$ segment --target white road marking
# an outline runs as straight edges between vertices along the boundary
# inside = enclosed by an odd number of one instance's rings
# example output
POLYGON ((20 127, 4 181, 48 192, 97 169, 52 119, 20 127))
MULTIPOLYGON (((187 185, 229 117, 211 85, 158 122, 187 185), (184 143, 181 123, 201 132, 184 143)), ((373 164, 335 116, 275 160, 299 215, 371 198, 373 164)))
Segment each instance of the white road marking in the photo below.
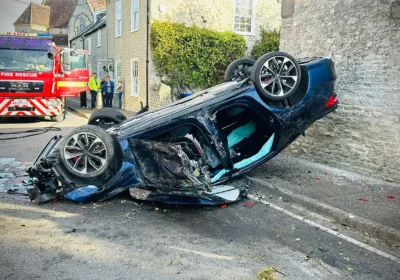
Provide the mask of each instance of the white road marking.
POLYGON ((314 227, 318 227, 321 230, 331 234, 356 245, 362 248, 381 256, 389 259, 400 264, 400 258, 389 254, 359 241, 345 235, 339 233, 335 231, 303 217, 292 212, 282 208, 267 201, 259 199, 254 196, 249 194, 248 197, 256 201, 258 201, 266 205, 267 205, 276 210, 308 224, 314 227))

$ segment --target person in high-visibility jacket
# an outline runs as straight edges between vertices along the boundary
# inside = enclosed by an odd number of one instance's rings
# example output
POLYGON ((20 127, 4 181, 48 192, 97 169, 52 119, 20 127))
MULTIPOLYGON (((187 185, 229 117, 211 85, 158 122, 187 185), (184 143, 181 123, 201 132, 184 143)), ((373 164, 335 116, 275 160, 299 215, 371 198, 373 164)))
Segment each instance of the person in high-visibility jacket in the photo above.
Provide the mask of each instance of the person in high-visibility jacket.
POLYGON ((94 72, 89 80, 89 87, 91 95, 91 108, 93 111, 96 107, 96 103, 97 93, 100 87, 100 82, 97 78, 97 73, 94 72))

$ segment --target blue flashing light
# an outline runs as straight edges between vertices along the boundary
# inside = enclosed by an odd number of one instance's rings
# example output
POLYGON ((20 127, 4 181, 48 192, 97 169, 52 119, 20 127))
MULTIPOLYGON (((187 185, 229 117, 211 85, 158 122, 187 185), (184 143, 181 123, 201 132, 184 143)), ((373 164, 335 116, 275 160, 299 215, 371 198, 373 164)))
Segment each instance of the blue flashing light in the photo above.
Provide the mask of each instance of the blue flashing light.
POLYGON ((39 37, 43 37, 51 39, 53 38, 52 34, 44 33, 40 33, 36 35, 39 37))

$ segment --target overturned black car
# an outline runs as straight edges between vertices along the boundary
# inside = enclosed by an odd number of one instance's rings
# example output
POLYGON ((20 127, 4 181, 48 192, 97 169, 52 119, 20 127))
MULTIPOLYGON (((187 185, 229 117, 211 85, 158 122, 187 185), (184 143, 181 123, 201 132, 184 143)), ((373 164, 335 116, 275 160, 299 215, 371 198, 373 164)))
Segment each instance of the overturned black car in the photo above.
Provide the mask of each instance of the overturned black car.
POLYGON ((336 109, 338 101, 333 89, 336 77, 333 61, 325 58, 310 58, 297 61, 291 56, 282 52, 273 52, 264 55, 256 61, 249 59, 240 59, 231 63, 226 70, 224 83, 185 98, 159 109, 141 114, 128 119, 115 109, 107 108, 96 111, 89 120, 88 125, 78 127, 64 137, 59 136, 51 139, 28 172, 35 182, 35 187, 29 191, 31 199, 40 203, 59 197, 64 197, 81 203, 104 200, 129 188, 133 198, 179 204, 219 204, 233 202, 239 199, 242 189, 225 184, 228 180, 268 161, 290 144, 314 122, 336 109))

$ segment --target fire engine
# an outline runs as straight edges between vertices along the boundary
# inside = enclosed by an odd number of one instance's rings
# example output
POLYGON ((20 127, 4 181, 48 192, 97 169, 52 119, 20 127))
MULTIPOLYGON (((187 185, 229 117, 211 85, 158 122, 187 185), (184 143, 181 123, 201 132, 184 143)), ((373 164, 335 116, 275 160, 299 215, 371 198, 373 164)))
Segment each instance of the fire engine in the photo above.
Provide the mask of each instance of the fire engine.
POLYGON ((77 96, 80 92, 88 90, 89 72, 87 65, 87 51, 67 48, 60 48, 55 45, 50 34, 8 32, 0 34, 0 117, 49 117, 54 121, 63 121, 63 111, 65 104, 65 98, 77 96))

